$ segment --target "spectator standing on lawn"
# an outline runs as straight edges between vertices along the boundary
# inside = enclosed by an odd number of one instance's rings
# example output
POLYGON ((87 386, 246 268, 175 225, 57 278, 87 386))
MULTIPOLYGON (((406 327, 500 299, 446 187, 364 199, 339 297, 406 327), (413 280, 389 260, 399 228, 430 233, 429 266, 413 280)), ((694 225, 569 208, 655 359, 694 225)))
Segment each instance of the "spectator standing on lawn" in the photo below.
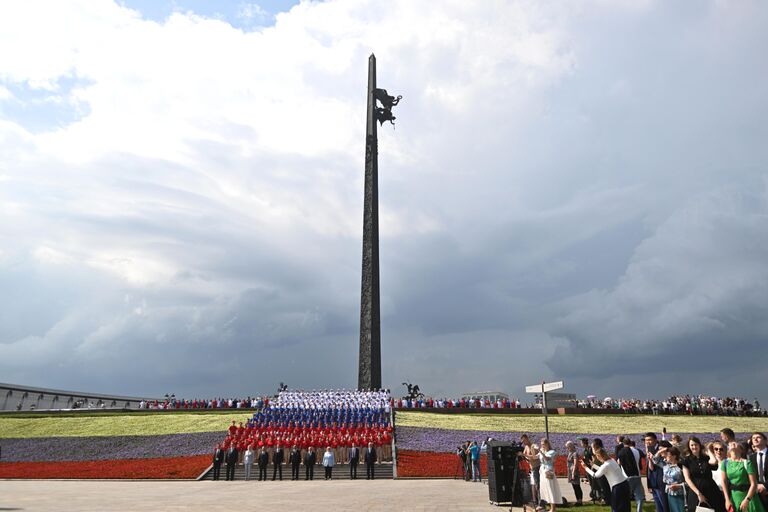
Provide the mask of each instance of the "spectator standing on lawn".
MULTIPOLYGON (((611 501, 613 493, 611 484, 606 476, 602 476, 595 479, 597 484, 600 486, 601 492, 606 505, 612 506, 611 501)), ((605 450, 602 440, 599 438, 594 438, 591 445, 592 451, 596 454, 598 450, 605 450)), ((598 464, 603 462, 601 460, 597 460, 598 464)))
POLYGON ((657 436, 654 432, 647 432, 644 437, 644 442, 647 452, 646 463, 647 461, 647 488, 653 497, 656 509, 656 512, 669 512, 669 506, 663 478, 663 468, 654 464, 652 455, 656 454, 660 448, 657 436))
POLYGON ((595 458, 601 463, 600 467, 595 471, 585 466, 582 466, 586 472, 594 477, 599 478, 604 477, 608 480, 611 490, 610 502, 612 512, 630 512, 630 488, 627 479, 618 463, 613 460, 606 452, 603 448, 593 448, 595 458))
POLYGON ((663 483, 664 483, 670 512, 685 512, 685 498, 684 477, 682 469, 680 465, 680 451, 674 446, 660 448, 652 458, 652 461, 655 466, 661 466, 663 471, 663 483))
POLYGON ((723 428, 720 432, 721 441, 726 445, 726 449, 730 450, 730 444, 736 442, 735 435, 734 431, 729 428, 723 428))
MULTIPOLYGON (((592 467, 593 463, 593 453, 587 438, 581 438, 580 442, 582 450, 582 462, 584 466, 592 467)), ((587 480, 590 487, 590 500, 594 502, 599 502, 599 486, 591 475, 587 474, 586 475, 587 480)))
POLYGON ((624 445, 624 440, 626 438, 622 435, 617 435, 616 440, 616 444, 614 450, 614 457, 618 457, 619 452, 623 449, 624 445))
POLYGON ((571 441, 566 441, 568 481, 572 486, 576 499, 577 505, 582 505, 583 495, 580 482, 581 473, 579 467, 579 459, 575 444, 571 441))
POLYGON ((540 443, 541 449, 539 452, 540 468, 541 476, 540 478, 541 486, 540 490, 541 498, 550 504, 550 512, 554 512, 557 504, 562 503, 562 497, 558 482, 554 470, 554 465, 556 456, 556 452, 552 447, 550 442, 547 438, 543 438, 540 443))
POLYGON ((732 510, 736 512, 766 512, 757 496, 757 471, 753 464, 744 457, 744 450, 740 443, 733 443, 728 452, 729 457, 721 465, 721 472, 723 480, 723 488, 729 490, 724 492, 727 510, 732 510))
POLYGON ((671 435, 670 441, 673 447, 677 448, 680 453, 681 461, 684 456, 687 456, 687 447, 683 443, 682 437, 678 434, 671 435))
POLYGON ((722 493, 722 484, 721 463, 725 460, 727 452, 727 448, 721 441, 716 441, 708 444, 708 452, 710 453, 715 457, 718 468, 712 471, 712 478, 722 493))
POLYGON ((695 511, 699 503, 704 507, 711 508, 718 512, 725 512, 724 496, 714 480, 712 474, 713 470, 717 469, 718 462, 713 454, 705 452, 700 440, 693 435, 688 441, 688 450, 690 454, 681 461, 686 485, 686 502, 688 511, 695 511))
POLYGON ((619 450, 617 459, 622 469, 627 477, 631 492, 636 502, 637 512, 642 512, 642 507, 645 492, 642 485, 640 470, 641 465, 641 461, 645 456, 641 451, 632 446, 632 440, 626 436, 623 440, 623 447, 619 450))
MULTIPOLYGON (((766 444, 766 435, 760 432, 754 432, 751 437, 753 453, 748 457, 756 469, 757 475, 757 494, 764 508, 768 511, 768 491, 766 478, 768 478, 768 447, 766 444)), ((757 404, 755 408, 760 408, 757 404)))

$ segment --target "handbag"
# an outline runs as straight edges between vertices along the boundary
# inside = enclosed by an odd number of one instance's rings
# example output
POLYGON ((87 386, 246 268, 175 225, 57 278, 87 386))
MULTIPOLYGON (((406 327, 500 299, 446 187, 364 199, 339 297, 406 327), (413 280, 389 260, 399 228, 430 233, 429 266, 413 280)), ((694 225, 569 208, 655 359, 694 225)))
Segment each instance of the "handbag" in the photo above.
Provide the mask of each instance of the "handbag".
POLYGON ((545 477, 548 479, 554 479, 554 472, 550 470, 546 470, 545 473, 545 477))
POLYGON ((715 512, 715 510, 711 508, 705 507, 701 505, 697 505, 695 511, 696 512, 715 512))

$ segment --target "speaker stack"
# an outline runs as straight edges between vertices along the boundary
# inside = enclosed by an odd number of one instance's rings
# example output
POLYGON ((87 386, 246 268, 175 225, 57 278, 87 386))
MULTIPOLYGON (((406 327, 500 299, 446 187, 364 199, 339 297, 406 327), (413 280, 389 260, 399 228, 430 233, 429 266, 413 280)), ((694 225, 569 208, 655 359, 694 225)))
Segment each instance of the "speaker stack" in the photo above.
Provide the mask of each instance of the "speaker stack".
POLYGON ((509 442, 490 441, 487 445, 487 474, 489 493, 489 501, 496 505, 503 504, 522 505, 522 499, 521 490, 516 483, 518 479, 518 456, 521 451, 520 446, 509 442))

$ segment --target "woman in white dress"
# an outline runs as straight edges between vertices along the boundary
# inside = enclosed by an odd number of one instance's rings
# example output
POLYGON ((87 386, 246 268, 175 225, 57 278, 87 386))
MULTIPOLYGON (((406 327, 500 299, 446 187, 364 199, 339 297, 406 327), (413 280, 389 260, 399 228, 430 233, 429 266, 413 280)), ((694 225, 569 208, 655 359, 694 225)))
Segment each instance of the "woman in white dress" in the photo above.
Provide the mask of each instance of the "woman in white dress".
POLYGON ((540 443, 539 458, 541 462, 540 470, 540 498, 550 504, 550 512, 554 512, 557 504, 562 504, 562 497, 558 482, 554 470, 554 465, 556 456, 556 452, 552 447, 548 438, 543 438, 540 443))

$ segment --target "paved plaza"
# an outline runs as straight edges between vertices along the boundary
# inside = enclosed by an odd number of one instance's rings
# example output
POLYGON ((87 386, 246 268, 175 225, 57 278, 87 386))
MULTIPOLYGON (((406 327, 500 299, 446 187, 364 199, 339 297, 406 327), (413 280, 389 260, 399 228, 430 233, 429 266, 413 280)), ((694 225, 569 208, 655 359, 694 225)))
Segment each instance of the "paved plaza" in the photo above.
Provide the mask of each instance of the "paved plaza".
MULTIPOLYGON (((453 480, 435 479, 431 480, 356 480, 279 482, 169 481, 118 481, 6 480, 0 481, 0 511, 66 512, 71 511, 115 512, 124 511, 221 511, 272 510, 380 511, 482 511, 509 510, 503 507, 489 505, 487 485, 453 480)), ((561 489, 567 498, 572 499, 572 491, 567 482, 561 480, 561 489)))

